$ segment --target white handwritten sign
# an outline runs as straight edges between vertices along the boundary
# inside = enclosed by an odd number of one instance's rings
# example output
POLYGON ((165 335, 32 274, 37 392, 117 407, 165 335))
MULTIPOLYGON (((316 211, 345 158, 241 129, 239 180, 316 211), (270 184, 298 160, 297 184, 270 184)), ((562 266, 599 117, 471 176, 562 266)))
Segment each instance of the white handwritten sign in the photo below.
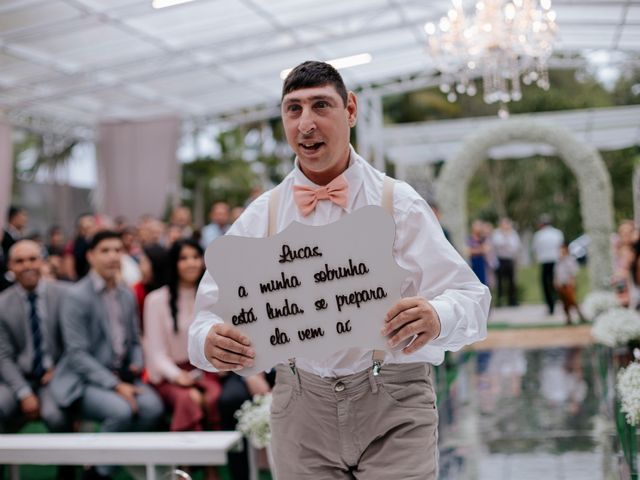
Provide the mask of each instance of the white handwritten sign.
POLYGON ((219 287, 219 299, 213 310, 219 317, 241 329, 251 340, 256 353, 254 366, 240 371, 241 375, 252 375, 293 357, 302 357, 321 360, 340 350, 355 347, 370 349, 387 349, 386 340, 380 333, 386 313, 401 296, 401 284, 408 273, 396 264, 392 254, 395 231, 394 219, 381 207, 367 206, 347 215, 337 222, 324 226, 308 226, 295 222, 275 236, 264 238, 229 236, 219 237, 208 247, 205 256, 206 265, 219 287))

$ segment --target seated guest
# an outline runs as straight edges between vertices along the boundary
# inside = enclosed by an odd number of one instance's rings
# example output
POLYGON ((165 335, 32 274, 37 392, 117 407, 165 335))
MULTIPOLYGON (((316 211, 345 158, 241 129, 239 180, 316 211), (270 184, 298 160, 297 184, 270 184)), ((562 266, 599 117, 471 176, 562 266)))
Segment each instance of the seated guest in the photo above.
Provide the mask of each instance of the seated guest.
POLYGON ((5 258, 8 259, 10 248, 18 241, 24 238, 26 228, 28 221, 28 216, 27 211, 20 207, 13 205, 9 207, 7 214, 7 223, 1 241, 2 248, 5 258))
POLYGON ((70 430, 68 419, 52 398, 49 385, 56 364, 62 353, 62 343, 60 331, 60 302, 66 287, 61 283, 41 280, 41 271, 43 260, 39 245, 30 240, 20 240, 9 249, 9 268, 15 276, 16 283, 0 295, 0 376, 2 380, 0 387, 0 421, 5 428, 8 420, 16 421, 13 427, 18 427, 26 420, 42 419, 50 431, 59 432, 70 430))
MULTIPOLYGON (((197 285, 204 272, 203 252, 199 244, 193 239, 179 239, 173 244, 168 253, 168 266, 167 285, 150 293, 146 298, 144 313, 144 326, 145 336, 144 345, 145 361, 149 377, 172 414, 170 431, 196 431, 218 429, 220 421, 217 408, 217 404, 221 391, 220 382, 217 374, 198 370, 189 364, 187 347, 189 327, 193 319, 193 310, 197 285)), ((207 478, 217 478, 214 468, 207 468, 207 478)))
MULTIPOLYGON (((144 320, 144 302, 148 294, 166 284, 166 273, 167 251, 163 246, 157 245, 150 245, 143 248, 140 258, 140 269, 142 277, 140 281, 132 286, 133 291, 138 305, 139 318, 144 320)), ((141 335, 144 335, 144 323, 141 321, 141 335)))
MULTIPOLYGON (((95 234, 88 246, 87 258, 91 268, 87 276, 70 288, 62 303, 62 329, 65 351, 52 381, 53 394, 60 405, 77 409, 83 419, 99 422, 101 432, 117 432, 149 430, 155 426, 163 412, 162 402, 153 389, 140 381, 139 377, 143 367, 142 350, 139 342, 137 308, 132 292, 118 281, 119 277, 123 245, 118 233, 106 230, 95 234)), ((85 473, 85 478, 97 479, 110 478, 113 468, 106 466, 99 466, 85 473)))
MULTIPOLYGON (((20 240, 9 249, 9 268, 15 277, 16 283, 0 295, 0 378, 0 431, 16 431, 26 422, 41 419, 51 432, 63 432, 72 430, 70 418, 54 401, 49 386, 56 364, 62 353, 62 343, 60 331, 60 302, 66 287, 63 283, 46 281, 41 278, 43 259, 39 245, 29 240, 20 240)), ((67 479, 73 477, 73 467, 61 467, 58 471, 58 478, 67 479)))
POLYGON ((91 238, 96 230, 96 221, 92 214, 86 213, 79 216, 76 222, 76 237, 67 244, 63 252, 63 265, 62 267, 64 276, 70 280, 75 281, 84 277, 88 272, 90 268, 86 258, 87 249, 91 238))

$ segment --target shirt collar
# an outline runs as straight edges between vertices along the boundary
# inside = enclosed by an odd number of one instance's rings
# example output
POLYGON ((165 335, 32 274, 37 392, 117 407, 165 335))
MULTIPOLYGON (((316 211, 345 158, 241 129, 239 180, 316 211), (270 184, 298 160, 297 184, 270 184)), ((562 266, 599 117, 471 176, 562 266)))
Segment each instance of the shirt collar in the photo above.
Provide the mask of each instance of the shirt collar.
POLYGON ((91 269, 89 273, 90 280, 94 288, 97 293, 103 293, 108 291, 106 282, 98 273, 91 269))
POLYGON ((22 233, 13 226, 14 225, 8 224, 10 225, 7 225, 6 229, 10 234, 13 239, 16 240, 20 239, 22 237, 22 233))
MULTIPOLYGON (((347 213, 351 213, 354 200, 361 187, 363 182, 362 169, 362 163, 364 161, 355 151, 352 145, 349 145, 350 153, 349 163, 347 168, 343 173, 349 186, 348 195, 348 203, 345 209, 347 213)), ((303 185, 315 187, 319 187, 319 186, 306 177, 300 168, 298 159, 296 156, 293 173, 294 185, 303 185)))
MULTIPOLYGON (((20 284, 16 282, 15 284, 17 292, 24 301, 28 301, 28 296, 30 292, 23 288, 20 284)), ((44 281, 40 280, 34 291, 38 297, 42 297, 45 290, 44 281)))

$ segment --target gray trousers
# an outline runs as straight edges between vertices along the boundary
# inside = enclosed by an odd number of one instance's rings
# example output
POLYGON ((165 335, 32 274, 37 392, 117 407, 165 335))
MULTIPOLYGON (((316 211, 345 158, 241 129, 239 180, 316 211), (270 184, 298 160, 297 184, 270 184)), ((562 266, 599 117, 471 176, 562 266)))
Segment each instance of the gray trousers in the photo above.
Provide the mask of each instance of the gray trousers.
MULTIPOLYGON (((155 391, 150 386, 137 381, 135 385, 141 389, 141 393, 136 396, 138 412, 134 413, 129 404, 125 399, 114 391, 91 385, 87 385, 79 404, 80 413, 83 419, 100 422, 100 432, 122 432, 151 430, 157 425, 164 410, 162 401, 155 391)), ((113 466, 100 465, 95 468, 101 475, 111 475, 113 471, 113 466)))
POLYGON ((80 401, 80 410, 82 419, 95 421, 101 423, 100 432, 116 432, 145 431, 153 429, 157 424, 164 411, 162 400, 150 386, 136 381, 136 386, 142 390, 136 397, 138 412, 134 413, 127 401, 113 390, 109 390, 92 385, 87 385, 80 401))
MULTIPOLYGON (((31 385, 32 389, 37 396, 40 404, 40 416, 50 432, 66 432, 71 430, 71 424, 69 416, 65 411, 58 406, 54 399, 48 386, 41 386, 35 383, 31 385)), ((5 432, 16 430, 21 428, 27 420, 22 415, 20 408, 20 402, 8 385, 0 382, 0 431, 5 432)))
POLYGON ((271 417, 271 442, 277 480, 336 480, 343 479, 374 480, 378 479, 433 480, 438 476, 437 428, 438 416, 435 404, 436 398, 430 377, 431 365, 422 363, 383 365, 379 375, 373 375, 373 368, 341 378, 323 378, 298 369, 294 374, 288 366, 278 366, 275 386, 273 390, 271 417))

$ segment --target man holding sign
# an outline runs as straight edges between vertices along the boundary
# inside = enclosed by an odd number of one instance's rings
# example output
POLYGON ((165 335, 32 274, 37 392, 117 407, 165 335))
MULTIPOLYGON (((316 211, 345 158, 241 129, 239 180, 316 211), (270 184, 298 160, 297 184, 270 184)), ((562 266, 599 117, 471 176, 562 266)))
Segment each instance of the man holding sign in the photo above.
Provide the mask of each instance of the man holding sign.
MULTIPOLYGON (((272 444, 277 480, 324 479, 436 479, 438 472, 437 455, 437 415, 434 390, 430 379, 431 365, 442 363, 445 350, 456 350, 485 337, 490 294, 446 239, 430 207, 409 185, 400 182, 392 183, 360 157, 349 144, 350 129, 357 119, 357 101, 353 92, 348 92, 338 71, 324 62, 305 62, 291 71, 283 85, 282 114, 287 141, 296 154, 295 168, 279 186, 255 200, 227 233, 245 237, 265 237, 282 231, 293 222, 315 226, 328 225, 367 205, 383 206, 392 214, 396 227, 393 254, 395 262, 409 273, 402 285, 402 298, 378 318, 371 318, 371 327, 387 338, 387 351, 353 348, 345 349, 318 361, 300 356, 278 366, 271 415, 272 444)), ((216 272, 206 272, 197 295, 197 317, 190 330, 190 359, 197 367, 212 371, 237 371, 254 365, 255 353, 253 341, 227 317, 223 319, 213 313, 219 297, 219 285, 212 279, 216 272)))

